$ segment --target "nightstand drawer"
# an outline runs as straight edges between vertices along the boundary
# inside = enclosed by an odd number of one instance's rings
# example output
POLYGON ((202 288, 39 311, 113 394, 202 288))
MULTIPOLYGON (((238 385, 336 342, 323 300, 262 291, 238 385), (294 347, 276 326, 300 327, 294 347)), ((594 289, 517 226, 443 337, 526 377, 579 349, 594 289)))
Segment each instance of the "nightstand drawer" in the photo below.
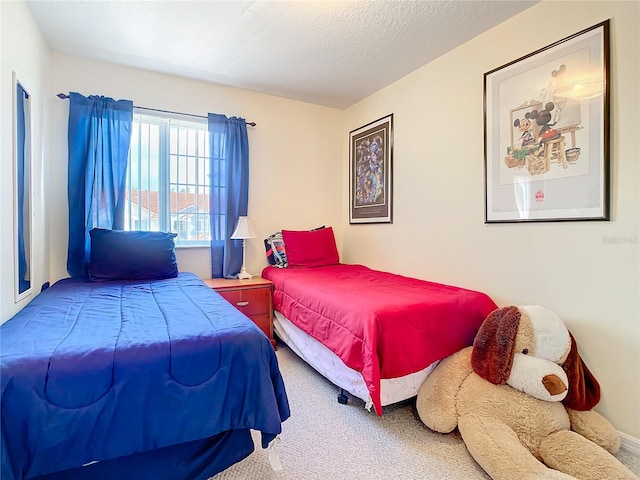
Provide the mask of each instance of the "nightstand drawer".
POLYGON ((272 300, 273 282, 259 277, 254 277, 250 279, 225 279, 221 278, 209 279, 204 280, 207 285, 222 295, 226 300, 249 318, 266 334, 274 348, 276 348, 276 342, 273 336, 273 323, 272 300))
POLYGON ((261 315, 256 315, 249 317, 265 334, 268 338, 272 338, 273 334, 271 328, 271 316, 268 314, 261 315))
POLYGON ((269 314, 271 289, 267 288, 254 288, 250 289, 219 291, 219 292, 223 297, 247 316, 252 316, 264 314, 268 316, 269 314))

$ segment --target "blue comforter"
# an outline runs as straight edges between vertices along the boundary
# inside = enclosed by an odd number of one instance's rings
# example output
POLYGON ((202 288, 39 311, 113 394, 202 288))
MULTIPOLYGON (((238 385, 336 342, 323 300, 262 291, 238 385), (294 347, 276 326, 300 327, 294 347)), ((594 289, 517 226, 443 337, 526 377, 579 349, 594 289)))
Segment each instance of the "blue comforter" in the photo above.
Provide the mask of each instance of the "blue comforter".
POLYGON ((1 378, 2 480, 26 479, 87 464, 207 438, 231 430, 252 429, 262 431, 263 448, 281 431, 281 422, 289 416, 288 402, 274 351, 267 337, 249 320, 193 274, 181 273, 177 278, 154 281, 92 283, 71 279, 62 280, 43 292, 19 313, 0 327, 1 378))

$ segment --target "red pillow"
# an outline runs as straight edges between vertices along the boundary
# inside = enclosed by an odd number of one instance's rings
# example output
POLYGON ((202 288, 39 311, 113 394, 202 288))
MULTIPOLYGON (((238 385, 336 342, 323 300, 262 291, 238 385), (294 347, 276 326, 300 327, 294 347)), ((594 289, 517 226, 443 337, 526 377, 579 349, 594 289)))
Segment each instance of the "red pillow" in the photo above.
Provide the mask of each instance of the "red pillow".
POLYGON ((339 256, 332 228, 328 227, 319 230, 309 231, 296 231, 282 230, 282 234, 285 245, 289 267, 313 267, 339 264, 339 256))

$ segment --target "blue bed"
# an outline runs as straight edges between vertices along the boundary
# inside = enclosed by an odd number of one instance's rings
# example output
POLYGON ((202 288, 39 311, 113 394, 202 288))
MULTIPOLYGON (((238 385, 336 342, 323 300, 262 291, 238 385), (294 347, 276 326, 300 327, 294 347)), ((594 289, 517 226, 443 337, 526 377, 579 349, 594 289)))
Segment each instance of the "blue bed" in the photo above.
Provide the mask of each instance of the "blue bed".
POLYGON ((268 339, 251 321, 191 273, 180 273, 178 277, 164 280, 93 282, 65 278, 43 292, 19 313, 0 327, 1 377, 1 476, 3 480, 42 479, 206 479, 253 452, 250 430, 261 431, 263 449, 281 430, 281 422, 290 416, 287 398, 274 351, 268 339))

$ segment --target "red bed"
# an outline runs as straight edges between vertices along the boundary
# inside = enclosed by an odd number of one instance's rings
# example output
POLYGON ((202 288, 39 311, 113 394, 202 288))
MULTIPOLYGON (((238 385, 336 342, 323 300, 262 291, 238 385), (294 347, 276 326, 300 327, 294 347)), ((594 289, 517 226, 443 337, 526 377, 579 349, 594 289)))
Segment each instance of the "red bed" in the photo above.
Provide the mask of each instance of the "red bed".
POLYGON ((373 270, 360 265, 337 264, 325 266, 289 268, 266 267, 261 275, 275 283, 274 308, 294 325, 329 349, 349 368, 361 373, 377 415, 383 414, 380 396, 381 380, 403 377, 422 370, 439 360, 471 344, 480 325, 489 313, 497 308, 496 304, 484 293, 373 270))

